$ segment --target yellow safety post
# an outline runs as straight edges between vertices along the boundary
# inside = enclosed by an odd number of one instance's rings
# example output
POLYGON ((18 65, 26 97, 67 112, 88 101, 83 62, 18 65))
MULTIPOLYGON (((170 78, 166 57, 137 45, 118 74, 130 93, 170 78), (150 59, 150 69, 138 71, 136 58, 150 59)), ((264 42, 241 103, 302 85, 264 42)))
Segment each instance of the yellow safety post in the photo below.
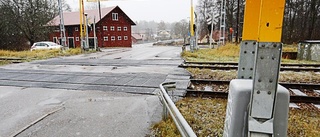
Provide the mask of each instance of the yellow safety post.
POLYGON ((287 133, 289 106, 289 99, 290 95, 287 89, 278 84, 278 80, 280 67, 282 48, 281 38, 282 30, 282 26, 285 4, 285 0, 246 0, 246 4, 244 17, 243 36, 243 40, 241 43, 239 64, 238 65, 238 79, 230 82, 229 93, 228 102, 224 136, 231 136, 266 137, 285 137, 287 133), (246 118, 239 120, 239 118, 246 118))
POLYGON ((84 38, 86 35, 86 24, 84 24, 85 20, 84 15, 84 4, 83 0, 79 0, 79 4, 80 18, 80 39, 81 49, 85 48, 84 47, 84 43, 83 42, 84 38))
POLYGON ((243 34, 243 40, 254 40, 258 42, 281 42, 282 26, 284 12, 285 0, 247 0, 246 5, 244 17, 243 34))
POLYGON ((261 0, 247 0, 246 3, 245 7, 244 20, 243 28, 242 41, 251 40, 258 40, 258 28, 259 24, 260 8, 262 8, 258 5, 261 5, 261 0))
POLYGON ((79 5, 80 19, 80 37, 82 40, 83 36, 83 29, 84 31, 83 24, 83 7, 82 9, 83 5, 83 0, 79 0, 79 5))
POLYGON ((258 42, 281 42, 282 27, 283 21, 284 12, 285 4, 285 0, 262 0, 261 5, 261 9, 259 21, 259 26, 258 31, 259 29, 259 34, 258 42))
POLYGON ((190 35, 191 37, 194 36, 194 30, 193 26, 194 22, 194 11, 193 0, 191 0, 191 8, 190 12, 191 10, 190 23, 190 35))

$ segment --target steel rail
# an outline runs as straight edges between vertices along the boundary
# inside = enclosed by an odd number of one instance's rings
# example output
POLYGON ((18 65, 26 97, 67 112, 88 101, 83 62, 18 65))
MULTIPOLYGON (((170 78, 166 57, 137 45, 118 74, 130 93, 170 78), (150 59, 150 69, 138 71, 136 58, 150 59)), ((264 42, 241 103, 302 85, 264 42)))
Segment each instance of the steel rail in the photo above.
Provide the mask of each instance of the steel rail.
MULTIPOLYGON (((199 91, 195 90, 187 89, 187 93, 186 96, 189 97, 205 97, 220 98, 227 99, 228 97, 228 92, 224 92, 210 91, 199 91)), ((320 104, 320 97, 306 96, 297 96, 293 95, 291 96, 290 97, 290 102, 293 103, 309 103, 320 104)))
MULTIPOLYGON (((311 89, 320 89, 320 84, 316 84, 302 83, 291 83, 279 82, 279 84, 287 88, 294 88, 311 89)), ((219 80, 203 79, 190 79, 190 83, 191 82, 206 84, 228 84, 231 82, 228 80, 219 80)))
POLYGON ((0 60, 27 60, 23 58, 7 57, 0 57, 0 60))
MULTIPOLYGON (((236 62, 206 62, 190 61, 184 61, 185 64, 196 64, 211 65, 236 65, 237 67, 238 63, 236 62)), ((320 67, 320 64, 302 64, 288 63, 284 63, 280 65, 283 66, 291 66, 306 67, 320 67)))
MULTIPOLYGON (((221 66, 207 65, 189 64, 180 64, 179 67, 184 68, 196 68, 205 69, 222 70, 238 70, 238 66, 221 66)), ((298 72, 303 71, 309 71, 320 72, 320 68, 302 68, 294 67, 296 68, 290 67, 282 67, 281 66, 280 71, 294 71, 298 72)))
POLYGON ((190 126, 184 118, 167 93, 167 90, 170 89, 174 89, 176 88, 175 84, 177 84, 174 82, 166 82, 168 83, 164 83, 160 84, 160 101, 162 102, 163 106, 163 115, 166 120, 168 113, 166 112, 169 112, 172 118, 180 133, 182 137, 196 137, 196 135, 190 126))

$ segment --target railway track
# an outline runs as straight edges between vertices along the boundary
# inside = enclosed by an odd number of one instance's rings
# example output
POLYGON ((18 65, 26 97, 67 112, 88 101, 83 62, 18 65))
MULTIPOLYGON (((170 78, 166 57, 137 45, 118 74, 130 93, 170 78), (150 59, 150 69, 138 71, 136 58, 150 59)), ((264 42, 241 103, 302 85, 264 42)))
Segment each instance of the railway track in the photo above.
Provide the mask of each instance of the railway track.
MULTIPOLYGON (((320 105, 316 105, 320 103, 320 84, 316 84, 298 83, 278 83, 288 89, 290 93, 290 102, 293 103, 302 103, 313 104, 319 109, 320 109, 320 105)), ((222 89, 225 91, 217 91, 201 90, 189 89, 191 88, 187 89, 187 93, 186 96, 193 97, 204 97, 223 98, 227 98, 228 96, 228 89, 222 89)), ((190 80, 191 84, 196 86, 201 84, 204 85, 210 85, 210 86, 214 85, 218 86, 219 85, 224 85, 228 86, 230 82, 230 81, 217 80, 201 79, 192 79, 190 80)))
MULTIPOLYGON (((200 65, 198 64, 207 65, 236 65, 237 67, 238 63, 236 62, 200 62, 188 61, 184 61, 184 64, 196 64, 200 65)), ((304 67, 320 67, 320 64, 299 64, 287 63, 283 63, 280 65, 284 67, 289 66, 304 67)))
POLYGON ((8 61, 12 63, 20 63, 26 60, 27 59, 20 58, 6 57, 0 57, 0 61, 8 61))
MULTIPOLYGON (((238 63, 232 62, 193 62, 185 61, 185 62, 179 65, 179 67, 186 68, 197 68, 204 69, 221 70, 238 70, 238 63)), ((298 72, 303 71, 307 71, 320 72, 320 64, 281 64, 280 72, 281 71, 294 71, 298 72)))

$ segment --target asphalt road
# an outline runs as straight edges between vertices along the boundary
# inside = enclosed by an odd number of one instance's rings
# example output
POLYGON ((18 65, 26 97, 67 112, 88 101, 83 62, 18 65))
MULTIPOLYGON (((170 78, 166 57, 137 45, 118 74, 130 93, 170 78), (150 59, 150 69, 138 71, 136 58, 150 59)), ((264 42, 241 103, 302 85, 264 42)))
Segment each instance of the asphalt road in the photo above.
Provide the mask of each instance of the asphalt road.
POLYGON ((134 45, 133 48, 125 48, 103 49, 103 52, 66 57, 62 57, 45 60, 17 64, 13 64, 0 67, 0 137, 15 136, 55 137, 60 136, 103 136, 119 137, 128 136, 138 137, 145 136, 150 133, 149 126, 162 119, 161 118, 162 107, 157 95, 159 91, 159 84, 165 81, 176 81, 178 90, 175 95, 183 95, 188 82, 189 74, 184 70, 177 67, 182 61, 180 57, 181 47, 159 46, 153 46, 150 44, 143 44, 139 45, 134 45))

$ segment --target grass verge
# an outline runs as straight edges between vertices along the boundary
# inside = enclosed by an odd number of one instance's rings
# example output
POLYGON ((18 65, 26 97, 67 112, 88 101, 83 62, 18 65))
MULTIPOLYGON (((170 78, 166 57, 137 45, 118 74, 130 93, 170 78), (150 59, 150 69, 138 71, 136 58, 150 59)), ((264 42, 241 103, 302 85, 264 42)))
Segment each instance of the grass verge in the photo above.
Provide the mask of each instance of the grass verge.
MULTIPOLYGON (((81 54, 81 49, 79 48, 73 48, 75 49, 61 50, 44 50, 26 51, 16 51, 0 50, 0 57, 3 58, 15 58, 22 59, 22 61, 28 61, 46 59, 61 56, 68 56, 81 54)), ((2 60, 1 62, 0 60, 0 65, 3 65, 12 63, 12 61, 8 60, 2 60)))
MULTIPOLYGON (((227 100, 223 99, 197 98, 184 98, 176 103, 176 105, 196 134, 197 136, 202 137, 212 136, 217 137, 223 137, 223 130, 225 115, 226 110, 227 100)), ((290 108, 289 112, 288 129, 288 137, 320 137, 320 110, 311 110, 307 108, 297 109, 290 108)), ((180 136, 178 131, 175 126, 173 121, 170 119, 153 125, 153 132, 155 136, 164 137, 175 137, 180 136)))
MULTIPOLYGON (((197 136, 202 137, 213 136, 218 137, 223 136, 223 130, 227 101, 224 99, 196 98, 185 98, 175 103, 179 110, 193 129, 197 136)), ((318 109, 302 108, 298 109, 290 108, 289 112, 288 129, 288 137, 320 137, 320 112, 318 109)), ((233 61, 238 62, 239 56, 239 46, 230 44, 216 49, 201 49, 193 53, 187 51, 182 53, 182 56, 188 61, 233 61)), ((320 83, 320 74, 312 72, 290 72, 280 72, 279 81, 283 82, 306 83, 320 83)), ((206 69, 194 69, 188 68, 187 70, 192 74, 194 78, 224 80, 230 80, 236 78, 237 71, 221 71, 206 69)), ((152 126, 153 134, 160 137, 173 137, 180 136, 178 131, 171 119, 166 120, 168 121, 162 121, 152 126)), ((281 61, 288 63, 315 63, 311 61, 300 61, 284 59, 281 61)), ((296 46, 285 46, 282 51, 292 52, 296 51, 296 46)))
MULTIPOLYGON (((203 69, 195 68, 187 68, 187 69, 191 74, 192 77, 196 79, 205 79, 224 80, 231 80, 236 78, 237 76, 237 71, 233 70, 229 71, 219 70, 203 69)), ((279 75, 279 82, 298 83, 308 83, 319 84, 320 82, 320 73, 312 72, 301 72, 285 71, 281 71, 279 75)))
MULTIPOLYGON (((229 43, 224 46, 220 46, 219 48, 211 49, 201 49, 195 52, 185 51, 181 53, 181 55, 185 60, 190 61, 211 61, 228 62, 232 61, 233 62, 238 62, 239 59, 240 47, 239 45, 229 43)), ((309 64, 312 63, 316 63, 313 61, 295 60, 287 59, 282 59, 282 62, 285 63, 298 63, 300 64, 305 63, 309 64)), ((297 45, 284 45, 283 48, 283 52, 297 52, 297 45)))

